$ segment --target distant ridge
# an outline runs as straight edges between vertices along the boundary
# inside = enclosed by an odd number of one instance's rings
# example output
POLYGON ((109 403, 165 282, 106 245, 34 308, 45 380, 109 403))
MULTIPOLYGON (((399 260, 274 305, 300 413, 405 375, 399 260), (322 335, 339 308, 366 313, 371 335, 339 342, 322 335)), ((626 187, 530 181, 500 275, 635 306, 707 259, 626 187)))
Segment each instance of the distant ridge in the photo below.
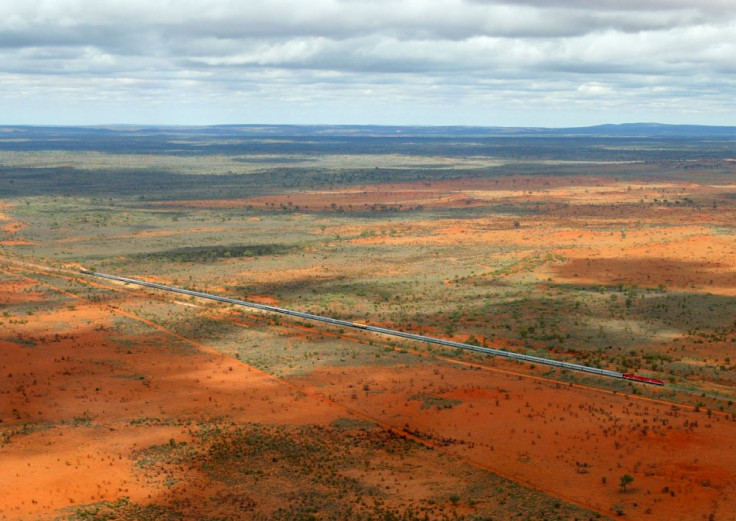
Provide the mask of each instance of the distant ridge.
POLYGON ((310 133, 338 135, 389 135, 462 136, 591 136, 602 137, 606 136, 617 137, 703 137, 707 136, 736 138, 736 126, 677 125, 654 123, 625 123, 623 124, 604 124, 595 126, 560 128, 538 127, 431 126, 385 126, 363 125, 218 125, 208 128, 215 129, 241 129, 245 131, 256 129, 279 132, 300 134, 306 131, 310 133))
POLYGON ((434 137, 471 136, 546 137, 587 137, 676 138, 736 137, 736 126, 678 125, 654 123, 625 123, 567 128, 475 126, 394 126, 372 125, 294 125, 260 124, 234 124, 205 126, 127 125, 120 124, 81 126, 0 126, 0 133, 7 138, 14 134, 29 138, 36 134, 84 134, 105 133, 125 135, 168 134, 243 135, 262 135, 305 136, 309 135, 357 137, 421 136, 434 137))
POLYGON ((585 135, 599 135, 643 137, 689 137, 712 136, 736 136, 736 126, 678 125, 654 123, 625 123, 623 124, 606 124, 588 127, 584 127, 560 129, 554 129, 555 133, 567 134, 573 132, 578 132, 585 135))

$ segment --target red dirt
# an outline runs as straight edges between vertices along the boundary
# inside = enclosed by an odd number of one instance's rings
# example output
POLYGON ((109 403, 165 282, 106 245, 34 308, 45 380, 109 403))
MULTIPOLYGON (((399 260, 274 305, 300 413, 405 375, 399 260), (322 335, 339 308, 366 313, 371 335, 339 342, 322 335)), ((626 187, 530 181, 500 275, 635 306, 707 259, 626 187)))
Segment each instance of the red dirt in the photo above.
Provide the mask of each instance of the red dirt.
MULTIPOLYGON (((354 417, 352 403, 339 405, 322 391, 299 388, 175 334, 140 318, 135 320, 155 328, 142 333, 120 331, 120 318, 133 319, 122 300, 113 308, 83 300, 65 292, 42 292, 34 281, 7 273, 0 289, 19 341, 0 340, 2 372, 0 391, 5 396, 0 405, 0 433, 7 437, 0 445, 0 520, 55 519, 61 509, 126 497, 137 504, 160 503, 184 497, 203 502, 223 491, 223 485, 190 468, 174 493, 163 479, 153 480, 135 466, 136 452, 154 445, 167 445, 172 441, 194 443, 188 425, 220 417, 230 422, 282 425, 327 425, 337 418, 354 417), (19 314, 20 306, 53 302, 57 304, 29 314, 19 314)), ((374 458, 355 477, 368 486, 374 484, 387 494, 384 505, 404 510, 431 500, 433 505, 439 488, 463 487, 444 455, 414 453, 385 461, 374 458)), ((278 509, 278 496, 258 497, 260 508, 278 509)), ((472 514, 476 508, 462 503, 451 507, 456 514, 472 514)), ((192 509, 193 519, 218 512, 192 509)), ((124 291, 125 301, 138 298, 132 291, 124 291)), ((413 438, 400 427, 391 430, 402 436, 413 438)), ((223 504, 225 516, 232 514, 223 504)))
POLYGON ((478 371, 439 363, 425 366, 324 369, 295 381, 299 385, 332 396, 335 400, 348 403, 360 412, 397 427, 403 427, 431 443, 474 464, 556 496, 612 516, 612 506, 621 504, 628 515, 647 514, 646 519, 667 520, 693 520, 715 512, 715 519, 732 519, 736 479, 736 423, 726 416, 706 414, 634 397, 483 370, 478 371), (422 408, 422 395, 461 402, 447 409, 422 408), (618 480, 625 472, 636 478, 627 493, 619 491, 618 480), (350 398, 358 390, 357 400, 350 398))
POLYGON ((278 306, 279 300, 273 297, 262 295, 248 295, 247 299, 250 301, 262 304, 274 306, 278 306))
MULTIPOLYGON (((451 451, 501 474, 612 516, 612 505, 621 504, 628 515, 645 514, 647 519, 697 519, 714 514, 716 519, 733 519, 732 501, 736 494, 735 423, 722 415, 701 413, 590 389, 556 389, 556 384, 440 367, 445 379, 416 368, 327 369, 298 381, 308 389, 319 390, 383 422, 431 434, 430 442, 451 447, 451 451), (421 402, 407 399, 413 394, 435 391, 442 383, 447 388, 439 396, 460 399, 461 405, 439 411, 420 409, 421 402), (630 492, 620 493, 617 480, 626 472, 636 477, 630 492), (371 390, 355 402, 350 395, 361 387, 354 382, 368 383, 371 390), (509 389, 509 400, 495 386, 509 389)), ((307 208, 321 211, 366 210, 377 204, 403 210, 413 206, 458 208, 500 203, 552 205, 551 210, 520 216, 490 213, 469 219, 413 220, 408 223, 392 223, 390 235, 381 223, 355 224, 327 227, 322 233, 339 235, 355 244, 393 246, 498 244, 523 247, 503 258, 511 267, 500 274, 487 266, 478 266, 489 277, 502 277, 524 271, 555 283, 590 285, 626 285, 736 297, 736 250, 732 235, 718 231, 721 225, 728 231, 736 218, 733 207, 720 195, 733 192, 734 187, 672 182, 617 181, 603 178, 513 178, 499 180, 458 180, 428 184, 402 183, 227 201, 174 202, 170 204, 199 207, 307 208), (558 258, 527 269, 523 262, 550 253, 558 258), (717 212, 702 201, 722 200, 717 212), (687 203, 685 195, 701 203, 687 203)), ((718 356, 729 356, 727 345, 718 356)))
POLYGON ((0 245, 7 246, 28 245, 36 244, 31 241, 25 240, 2 240, 1 242, 0 240, 0 245))
POLYGON ((421 206, 428 208, 441 208, 461 206, 476 206, 512 197, 522 196, 529 190, 548 190, 553 187, 575 185, 575 183, 597 183, 598 179, 587 177, 576 177, 548 179, 543 180, 535 177, 516 176, 505 179, 462 179, 442 181, 407 183, 387 183, 331 190, 307 191, 297 193, 240 199, 198 200, 156 202, 155 206, 201 208, 241 208, 250 206, 257 208, 281 207, 292 208, 296 206, 305 209, 321 211, 337 210, 338 208, 360 210, 376 205, 387 205, 398 208, 421 206))
MULTIPOLYGON (((724 414, 699 412, 651 400, 443 362, 393 367, 322 368, 312 374, 284 382, 160 329, 145 334, 120 333, 114 330, 114 317, 131 316, 80 300, 61 303, 56 309, 13 318, 12 335, 1 341, 0 428, 45 421, 48 429, 13 436, 12 443, 0 447, 0 520, 50 516, 53 509, 126 495, 137 501, 155 500, 160 490, 153 489, 131 470, 133 450, 187 435, 181 423, 143 427, 130 422, 141 418, 197 418, 226 414, 237 422, 326 423, 352 409, 475 465, 608 515, 620 504, 627 516, 663 520, 734 519, 733 498, 736 497, 736 423, 724 414), (635 478, 628 492, 619 492, 618 482, 623 473, 635 478), (424 397, 448 400, 430 403, 423 409, 424 397), (289 385, 291 382, 309 393, 306 398, 289 385), (436 409, 431 403, 450 403, 451 407, 436 409), (189 346, 172 353, 171 345, 189 346)), ((685 194, 714 200, 734 186, 622 182, 601 177, 474 179, 427 183, 394 183, 348 189, 237 200, 156 202, 160 205, 191 208, 293 208, 299 206, 313 211, 367 210, 378 204, 402 210, 420 205, 425 207, 477 207, 495 203, 558 203, 550 212, 520 216, 490 213, 472 219, 413 220, 411 223, 391 224, 394 233, 387 235, 379 223, 326 227, 322 234, 338 234, 355 244, 400 245, 504 244, 524 248, 499 258, 510 265, 502 274, 488 266, 478 266, 484 277, 506 277, 525 269, 540 280, 585 285, 619 284, 736 296, 736 250, 732 236, 718 228, 730 228, 736 217, 731 206, 712 212, 707 206, 675 207, 652 202, 665 194, 673 200, 685 194), (526 269, 523 262, 553 252, 558 258, 526 269)), ((247 273, 262 282, 328 279, 345 274, 331 266, 247 273)), ((0 303, 8 306, 42 303, 48 299, 28 281, 0 282, 0 303)), ((142 232, 151 237, 213 230, 142 232)), ((249 296, 250 300, 277 305, 278 301, 269 295, 249 296)), ((708 349, 720 349, 719 357, 733 352, 730 343, 708 349)), ((3 241, 3 244, 24 244, 22 240, 3 241)))
MULTIPOLYGON (((28 226, 24 223, 14 221, 9 215, 3 211, 12 208, 10 204, 0 203, 0 231, 9 235, 13 235, 28 226)), ((2 240, 0 244, 9 245, 14 245, 15 242, 11 240, 2 240)), ((20 242, 20 244, 30 244, 25 242, 20 242)))
MULTIPOLYGON (((193 419, 225 415, 234 421, 295 424, 327 423, 347 413, 319 400, 308 398, 264 372, 160 331, 138 335, 114 333, 113 322, 118 313, 81 300, 71 300, 64 304, 71 306, 23 316, 11 325, 19 341, 0 341, 3 399, 0 403, 0 427, 11 434, 12 443, 0 447, 0 519, 17 520, 49 516, 58 508, 127 496, 136 501, 148 502, 159 493, 135 474, 131 459, 134 449, 186 436, 183 422, 193 419), (174 425, 141 425, 134 422, 148 418, 159 419, 175 418, 174 425), (13 433, 30 421, 46 427, 37 432, 13 433), (171 345, 182 344, 181 352, 171 350, 171 345)), ((27 281, 4 281, 0 290, 5 305, 45 302, 47 298, 36 292, 23 292, 33 284, 27 281)))

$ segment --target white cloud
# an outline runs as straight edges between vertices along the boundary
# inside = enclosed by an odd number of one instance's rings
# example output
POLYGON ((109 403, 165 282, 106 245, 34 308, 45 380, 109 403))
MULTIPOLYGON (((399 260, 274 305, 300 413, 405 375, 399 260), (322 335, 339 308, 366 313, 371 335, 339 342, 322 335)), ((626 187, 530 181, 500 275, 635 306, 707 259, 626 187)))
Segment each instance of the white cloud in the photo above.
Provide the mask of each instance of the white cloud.
POLYGON ((647 111, 676 120, 679 104, 698 107, 704 122, 736 116, 732 101, 736 86, 736 8, 731 0, 602 0, 594 3, 581 0, 407 0, 403 1, 375 0, 158 0, 40 0, 36 2, 5 0, 0 8, 0 110, 19 120, 35 118, 34 107, 53 99, 83 108, 75 100, 96 99, 95 118, 109 102, 109 114, 125 114, 124 107, 133 104, 198 107, 197 115, 245 117, 268 108, 281 117, 297 108, 304 114, 330 118, 382 116, 370 107, 385 105, 392 115, 421 114, 423 123, 453 123, 448 118, 469 119, 509 113, 509 106, 533 115, 559 114, 561 124, 577 124, 570 118, 633 118, 647 111), (23 92, 29 103, 19 108, 17 92, 23 92), (577 115, 563 108, 576 107, 577 115))

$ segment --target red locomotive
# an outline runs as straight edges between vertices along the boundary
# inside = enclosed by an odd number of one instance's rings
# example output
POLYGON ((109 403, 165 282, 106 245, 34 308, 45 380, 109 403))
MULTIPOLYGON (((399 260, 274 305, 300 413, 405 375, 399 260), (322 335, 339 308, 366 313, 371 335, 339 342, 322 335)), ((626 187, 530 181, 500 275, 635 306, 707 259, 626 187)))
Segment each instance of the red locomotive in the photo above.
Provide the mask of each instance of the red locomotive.
POLYGON ((657 379, 644 377, 628 373, 623 373, 622 378, 638 382, 643 383, 661 386, 664 386, 664 381, 657 379))

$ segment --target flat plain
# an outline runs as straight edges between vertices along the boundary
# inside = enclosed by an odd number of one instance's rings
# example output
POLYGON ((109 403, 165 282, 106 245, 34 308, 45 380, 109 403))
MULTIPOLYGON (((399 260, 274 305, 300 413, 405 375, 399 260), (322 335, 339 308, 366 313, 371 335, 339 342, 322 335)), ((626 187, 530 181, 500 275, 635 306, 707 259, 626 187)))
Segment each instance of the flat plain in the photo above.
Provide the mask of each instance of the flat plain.
POLYGON ((587 519, 640 517, 655 520, 733 519, 736 499, 736 154, 732 135, 665 135, 643 127, 609 134, 526 131, 510 135, 481 130, 362 127, 243 127, 195 128, 3 128, 0 149, 0 519, 469 519, 587 519), (384 337, 104 280, 78 272, 83 268, 354 321, 662 379, 661 388, 384 337))

